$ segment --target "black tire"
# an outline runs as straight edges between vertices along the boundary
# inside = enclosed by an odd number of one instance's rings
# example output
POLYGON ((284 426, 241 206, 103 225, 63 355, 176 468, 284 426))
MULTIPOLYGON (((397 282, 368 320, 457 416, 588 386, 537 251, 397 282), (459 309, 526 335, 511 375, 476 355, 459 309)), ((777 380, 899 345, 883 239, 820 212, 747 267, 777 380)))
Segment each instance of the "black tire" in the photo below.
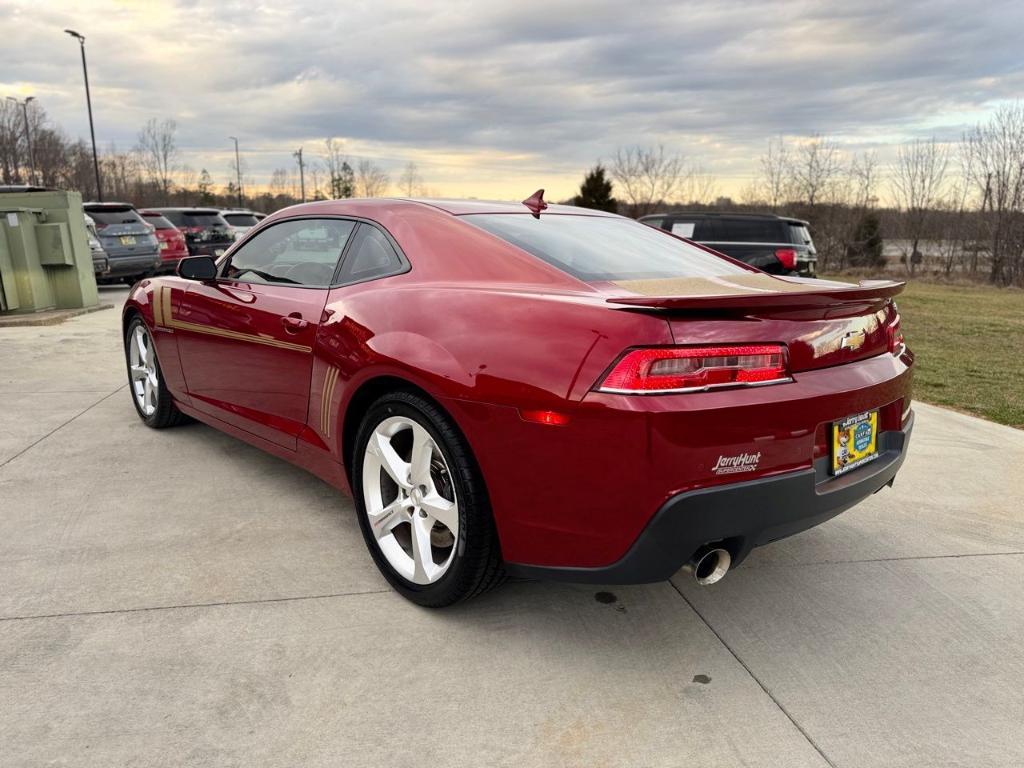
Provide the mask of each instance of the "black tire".
POLYGON ((152 335, 141 316, 136 315, 128 324, 124 339, 125 360, 131 400, 140 419, 148 426, 155 429, 160 429, 176 426, 185 422, 189 419, 178 410, 169 391, 166 387, 154 345, 153 352, 158 383, 156 407, 152 414, 146 415, 140 407, 133 387, 130 352, 130 339, 136 328, 142 325, 152 344, 152 335))
POLYGON ((384 395, 372 404, 362 420, 355 439, 351 471, 353 494, 360 526, 368 549, 376 565, 391 586, 410 601, 425 607, 444 607, 479 595, 501 584, 506 578, 490 504, 480 470, 465 440, 446 414, 433 403, 416 394, 401 391, 384 395), (374 537, 367 514, 362 481, 363 463, 369 438, 381 422, 392 416, 400 416, 415 421, 427 431, 444 456, 459 503, 459 528, 454 557, 446 572, 435 583, 422 585, 408 580, 392 567, 374 537))

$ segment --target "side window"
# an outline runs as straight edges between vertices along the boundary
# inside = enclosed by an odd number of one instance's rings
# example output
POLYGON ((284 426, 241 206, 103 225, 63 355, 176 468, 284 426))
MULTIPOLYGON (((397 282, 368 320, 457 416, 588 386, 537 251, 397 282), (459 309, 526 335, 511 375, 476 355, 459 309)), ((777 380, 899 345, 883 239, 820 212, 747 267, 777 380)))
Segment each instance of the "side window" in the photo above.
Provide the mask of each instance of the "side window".
POLYGON ((696 221, 695 231, 691 239, 701 242, 713 242, 719 239, 719 222, 711 218, 696 221))
POLYGON ((352 247, 346 257, 342 267, 340 279, 340 283, 354 283, 399 273, 405 269, 405 264, 385 234, 377 227, 367 224, 361 224, 352 247))
POLYGON ((282 222, 258 233, 231 256, 222 273, 222 277, 248 282, 316 287, 329 287, 332 283, 338 261, 356 226, 356 222, 336 219, 301 219, 282 222))
POLYGON ((694 238, 695 222, 676 219, 672 221, 671 228, 672 234, 687 238, 694 238))
POLYGON ((754 242, 773 243, 788 242, 788 237, 783 239, 779 220, 767 219, 722 219, 721 224, 725 231, 720 237, 720 241, 741 242, 754 242))
POLYGON ((664 216, 651 216, 640 219, 641 223, 645 224, 654 228, 659 228, 659 229, 663 227, 664 220, 664 216))

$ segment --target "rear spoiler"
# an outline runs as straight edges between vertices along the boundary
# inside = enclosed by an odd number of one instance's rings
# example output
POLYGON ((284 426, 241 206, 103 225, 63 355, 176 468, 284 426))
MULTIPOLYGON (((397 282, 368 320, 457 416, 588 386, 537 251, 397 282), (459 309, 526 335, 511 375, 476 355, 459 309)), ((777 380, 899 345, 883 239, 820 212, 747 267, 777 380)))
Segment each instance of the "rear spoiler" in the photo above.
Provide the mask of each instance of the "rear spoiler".
MULTIPOLYGON (((765 290, 736 293, 695 294, 668 296, 652 296, 648 295, 607 298, 608 303, 633 307, 695 311, 787 309, 836 307, 856 303, 883 303, 902 292, 907 283, 887 280, 861 280, 859 285, 842 288, 814 287, 812 283, 795 283, 786 281, 786 288, 777 292, 765 290)), ((635 284, 642 281, 630 281, 630 284, 618 283, 622 287, 637 290, 635 284)))

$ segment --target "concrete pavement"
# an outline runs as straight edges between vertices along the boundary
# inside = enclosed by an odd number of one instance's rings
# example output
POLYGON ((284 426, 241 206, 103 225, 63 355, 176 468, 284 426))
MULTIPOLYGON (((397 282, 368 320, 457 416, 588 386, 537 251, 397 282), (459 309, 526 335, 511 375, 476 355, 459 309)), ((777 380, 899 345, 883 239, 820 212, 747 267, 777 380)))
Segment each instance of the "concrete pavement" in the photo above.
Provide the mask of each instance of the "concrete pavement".
MULTIPOLYGON (((0 765, 549 766, 999 766, 1024 765, 1024 603, 1024 433, 921 404, 910 456, 895 486, 821 527, 757 551, 719 585, 701 589, 682 573, 670 583, 613 589, 615 602, 599 602, 592 587, 520 582, 449 611, 417 609, 389 591, 365 552, 350 502, 305 473, 198 423, 157 433, 140 425, 126 392, 116 311, 77 317, 60 326, 0 330, 0 765)), ((126 291, 102 289, 102 300, 121 302, 126 291)))

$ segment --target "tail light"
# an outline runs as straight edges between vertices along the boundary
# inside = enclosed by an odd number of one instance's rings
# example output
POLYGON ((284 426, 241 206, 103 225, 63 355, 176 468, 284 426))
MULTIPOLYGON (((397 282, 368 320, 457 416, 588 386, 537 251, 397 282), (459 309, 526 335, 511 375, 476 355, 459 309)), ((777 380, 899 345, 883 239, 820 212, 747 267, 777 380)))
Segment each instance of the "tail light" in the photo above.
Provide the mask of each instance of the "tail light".
POLYGON ((888 349, 890 353, 895 354, 901 353, 905 343, 904 335, 901 328, 901 319, 899 314, 896 314, 894 318, 886 328, 888 345, 888 349))
POLYGON ((699 391, 712 388, 760 385, 790 381, 786 346, 777 344, 715 346, 642 348, 627 351, 613 366, 598 387, 599 391, 629 394, 644 394, 699 391))
POLYGON ((785 269, 791 270, 795 270, 796 268, 797 253, 795 249, 776 249, 775 255, 785 269))

